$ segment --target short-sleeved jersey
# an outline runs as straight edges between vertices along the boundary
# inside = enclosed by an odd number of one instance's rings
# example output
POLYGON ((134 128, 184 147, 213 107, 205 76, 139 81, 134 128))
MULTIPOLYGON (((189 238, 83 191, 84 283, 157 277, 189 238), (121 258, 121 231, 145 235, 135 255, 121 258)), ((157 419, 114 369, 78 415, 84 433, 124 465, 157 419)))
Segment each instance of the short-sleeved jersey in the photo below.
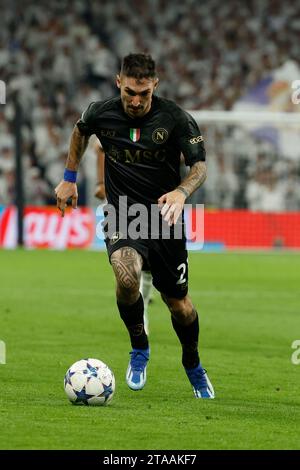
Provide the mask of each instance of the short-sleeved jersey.
POLYGON ((191 166, 196 162, 205 160, 205 151, 201 134, 195 120, 172 101, 158 97, 153 96, 151 108, 147 114, 140 118, 132 118, 125 113, 120 97, 98 102, 91 103, 77 123, 80 132, 85 135, 95 134, 100 140, 105 153, 105 185, 108 203, 118 206, 119 196, 128 196, 128 206, 135 203, 141 203, 146 205, 155 204, 160 196, 175 189, 180 183, 180 156, 183 152, 186 165, 191 166))

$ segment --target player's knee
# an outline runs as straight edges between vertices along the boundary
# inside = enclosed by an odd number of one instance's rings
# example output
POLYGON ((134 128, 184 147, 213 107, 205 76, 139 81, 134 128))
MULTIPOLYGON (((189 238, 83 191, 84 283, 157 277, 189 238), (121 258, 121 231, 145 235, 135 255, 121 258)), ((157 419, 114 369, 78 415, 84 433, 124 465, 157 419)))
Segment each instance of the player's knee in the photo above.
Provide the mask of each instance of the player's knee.
POLYGON ((183 325, 187 325, 193 322, 195 318, 195 310, 189 296, 186 296, 182 299, 170 298, 162 294, 162 299, 167 305, 172 315, 179 323, 183 325))
POLYGON ((117 300, 122 303, 127 304, 132 304, 136 302, 138 300, 140 292, 139 291, 139 282, 140 281, 131 279, 117 278, 116 281, 117 281, 116 292, 117 300))
POLYGON ((122 290, 127 291, 138 291, 139 289, 139 281, 137 273, 135 273, 125 277, 121 276, 116 276, 117 287, 122 290))

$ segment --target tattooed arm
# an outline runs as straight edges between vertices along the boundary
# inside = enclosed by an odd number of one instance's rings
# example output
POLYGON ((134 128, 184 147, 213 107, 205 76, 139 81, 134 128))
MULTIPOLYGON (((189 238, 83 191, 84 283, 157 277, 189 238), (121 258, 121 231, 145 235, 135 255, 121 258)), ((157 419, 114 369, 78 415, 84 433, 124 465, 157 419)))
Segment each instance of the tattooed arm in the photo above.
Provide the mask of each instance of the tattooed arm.
POLYGON ((69 152, 66 164, 66 168, 70 170, 77 171, 82 157, 86 149, 89 140, 89 136, 82 135, 77 125, 76 125, 73 130, 71 137, 69 152))
POLYGON ((199 161, 192 165, 189 173, 186 177, 176 189, 170 192, 163 195, 159 198, 158 203, 161 208, 161 213, 164 219, 170 226, 176 223, 183 209, 186 198, 190 196, 206 179, 206 163, 203 161, 199 161))
MULTIPOLYGON (((89 138, 89 136, 81 134, 78 126, 75 126, 72 133, 68 157, 67 159, 66 166, 67 170, 77 171, 82 157, 87 146, 89 138)), ((72 200, 72 207, 75 208, 77 207, 78 195, 77 184, 62 180, 55 189, 55 193, 57 198, 57 206, 61 212, 62 217, 64 217, 65 209, 66 208, 68 199, 71 198, 72 200)))
POLYGON ((205 180, 207 175, 206 164, 204 161, 198 161, 191 167, 190 171, 186 177, 176 189, 176 190, 182 192, 187 198, 197 189, 203 184, 205 180))

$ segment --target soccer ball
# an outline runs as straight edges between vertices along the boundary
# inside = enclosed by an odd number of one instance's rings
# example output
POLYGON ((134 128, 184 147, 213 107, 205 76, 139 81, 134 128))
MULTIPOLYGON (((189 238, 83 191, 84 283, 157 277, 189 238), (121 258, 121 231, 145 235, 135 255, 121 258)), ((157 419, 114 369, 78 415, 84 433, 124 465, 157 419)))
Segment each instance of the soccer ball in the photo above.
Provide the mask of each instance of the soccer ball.
POLYGON ((96 405, 106 405, 111 401, 115 391, 115 379, 113 373, 106 364, 99 360, 90 358, 88 359, 83 359, 76 362, 69 368, 65 376, 64 383, 65 391, 69 399, 73 404, 96 405))

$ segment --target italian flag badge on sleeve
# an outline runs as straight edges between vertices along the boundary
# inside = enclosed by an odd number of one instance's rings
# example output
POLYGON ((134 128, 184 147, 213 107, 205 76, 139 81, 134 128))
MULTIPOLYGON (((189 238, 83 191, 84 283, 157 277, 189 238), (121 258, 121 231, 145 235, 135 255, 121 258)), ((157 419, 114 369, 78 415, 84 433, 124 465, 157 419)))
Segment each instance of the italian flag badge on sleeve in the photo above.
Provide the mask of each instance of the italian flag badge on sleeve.
POLYGON ((130 138, 133 142, 137 142, 140 138, 140 129, 132 128, 130 128, 130 138))

